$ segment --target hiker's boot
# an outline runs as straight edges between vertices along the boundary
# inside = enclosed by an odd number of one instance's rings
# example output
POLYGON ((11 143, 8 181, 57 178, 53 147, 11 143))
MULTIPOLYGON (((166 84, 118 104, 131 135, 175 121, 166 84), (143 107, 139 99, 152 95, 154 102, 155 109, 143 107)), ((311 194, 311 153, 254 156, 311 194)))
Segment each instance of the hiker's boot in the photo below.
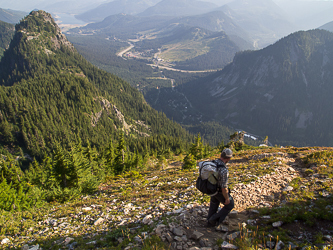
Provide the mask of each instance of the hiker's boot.
POLYGON ((220 224, 215 228, 217 230, 215 231, 224 232, 228 232, 229 230, 228 231, 228 226, 227 226, 220 224))
POLYGON ((215 226, 216 226, 219 221, 219 216, 216 214, 212 215, 208 220, 208 224, 215 226))

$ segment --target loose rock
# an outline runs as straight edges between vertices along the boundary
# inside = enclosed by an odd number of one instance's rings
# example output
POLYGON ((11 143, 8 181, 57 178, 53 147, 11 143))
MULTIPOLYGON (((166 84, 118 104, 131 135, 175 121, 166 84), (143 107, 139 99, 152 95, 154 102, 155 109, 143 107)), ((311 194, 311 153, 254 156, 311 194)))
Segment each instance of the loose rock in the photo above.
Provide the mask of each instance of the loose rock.
POLYGON ((221 246, 222 250, 233 249, 238 249, 238 247, 225 241, 224 241, 221 246))
POLYGON ((283 223, 282 221, 277 221, 279 222, 275 222, 271 225, 274 227, 281 227, 283 223))

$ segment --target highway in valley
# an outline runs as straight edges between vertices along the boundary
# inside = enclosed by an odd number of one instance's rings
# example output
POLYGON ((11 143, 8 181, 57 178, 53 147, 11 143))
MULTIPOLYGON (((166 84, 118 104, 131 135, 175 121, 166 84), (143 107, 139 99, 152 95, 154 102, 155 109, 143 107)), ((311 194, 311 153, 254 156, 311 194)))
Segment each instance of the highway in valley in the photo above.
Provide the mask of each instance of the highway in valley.
MULTIPOLYGON (((152 67, 157 67, 161 69, 165 69, 167 70, 180 72, 185 73, 201 73, 216 72, 223 69, 218 69, 202 70, 198 71, 184 70, 172 68, 173 67, 163 65, 163 62, 159 61, 156 63, 150 64, 146 64, 152 67)), ((130 45, 130 46, 123 50, 118 53, 117 52, 117 56, 122 57, 125 59, 123 56, 124 54, 128 52, 136 46, 130 42, 127 43, 130 45)), ((154 59, 159 59, 157 58, 156 58, 154 59)))

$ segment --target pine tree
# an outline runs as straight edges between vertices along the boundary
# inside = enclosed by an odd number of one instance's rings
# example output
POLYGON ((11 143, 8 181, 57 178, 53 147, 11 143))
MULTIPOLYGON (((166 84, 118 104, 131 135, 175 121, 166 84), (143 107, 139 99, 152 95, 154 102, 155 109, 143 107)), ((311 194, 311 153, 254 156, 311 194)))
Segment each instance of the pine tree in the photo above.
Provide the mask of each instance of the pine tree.
POLYGON ((123 172, 124 171, 125 163, 125 151, 126 149, 124 137, 124 133, 122 130, 119 135, 119 138, 115 153, 114 166, 114 168, 115 174, 119 174, 123 172))
POLYGON ((182 169, 186 169, 184 170, 190 169, 194 169, 196 166, 196 161, 194 156, 190 153, 184 158, 183 163, 182 169))
POLYGON ((196 138, 195 141, 190 148, 189 153, 193 156, 195 160, 199 160, 203 158, 204 154, 204 150, 202 141, 201 140, 200 133, 199 133, 196 138))

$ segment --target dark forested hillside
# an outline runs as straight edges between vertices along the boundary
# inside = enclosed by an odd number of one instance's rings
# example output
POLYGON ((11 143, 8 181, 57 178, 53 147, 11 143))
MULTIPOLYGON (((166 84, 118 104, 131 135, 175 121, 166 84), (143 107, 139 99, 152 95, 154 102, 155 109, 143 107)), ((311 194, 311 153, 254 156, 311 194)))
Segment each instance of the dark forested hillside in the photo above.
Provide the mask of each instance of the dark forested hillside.
POLYGON ((0 21, 0 58, 1 58, 3 54, 5 49, 7 49, 12 38, 14 34, 14 25, 4 22, 0 21))
MULTIPOLYGON (((142 94, 133 88, 127 83, 114 75, 102 71, 86 61, 74 48, 61 33, 51 16, 43 11, 33 12, 16 26, 16 32, 9 48, 5 53, 0 64, 1 79, 0 94, 0 135, 3 146, 12 147, 16 145, 20 146, 34 156, 42 156, 46 153, 52 151, 58 144, 65 146, 80 141, 84 142, 89 141, 92 145, 99 147, 107 145, 110 139, 116 138, 122 129, 132 138, 133 150, 143 150, 151 145, 160 146, 158 136, 188 139, 189 135, 178 125, 166 118, 166 116, 153 110, 144 100, 142 94), (142 137, 143 143, 139 142, 142 137)), ((172 143, 172 139, 163 139, 165 143, 172 143)))

